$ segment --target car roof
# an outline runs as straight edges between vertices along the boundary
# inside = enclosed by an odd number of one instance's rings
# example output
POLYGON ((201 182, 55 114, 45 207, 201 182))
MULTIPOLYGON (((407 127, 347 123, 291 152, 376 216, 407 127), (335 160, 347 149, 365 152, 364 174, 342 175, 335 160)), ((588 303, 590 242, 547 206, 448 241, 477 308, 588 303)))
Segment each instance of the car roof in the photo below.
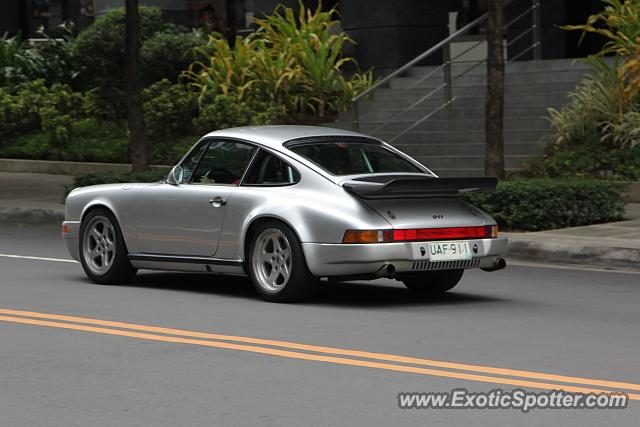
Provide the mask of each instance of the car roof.
POLYGON ((241 139, 264 145, 281 151, 284 143, 293 139, 332 136, 337 136, 360 137, 370 139, 376 139, 369 136, 356 132, 345 130, 326 127, 293 125, 273 125, 271 126, 260 126, 229 128, 208 133, 205 137, 220 137, 241 139))
MULTIPOLYGON (((340 137, 363 138, 383 142, 377 138, 353 131, 319 126, 285 125, 271 125, 269 126, 254 126, 231 128, 210 132, 202 138, 232 138, 252 142, 262 145, 296 160, 311 169, 333 182, 338 183, 347 180, 349 176, 334 176, 306 158, 286 148, 283 143, 296 139, 331 137, 340 137)), ((434 175, 430 170, 406 154, 390 146, 389 148, 434 175)))

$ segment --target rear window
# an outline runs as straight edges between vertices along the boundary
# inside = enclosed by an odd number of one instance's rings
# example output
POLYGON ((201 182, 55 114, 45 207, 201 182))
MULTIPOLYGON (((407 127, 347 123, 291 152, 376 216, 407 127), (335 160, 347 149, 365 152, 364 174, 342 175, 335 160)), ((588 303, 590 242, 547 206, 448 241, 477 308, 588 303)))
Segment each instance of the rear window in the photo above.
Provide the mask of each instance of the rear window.
POLYGON ((376 173, 423 173, 425 172, 404 158, 382 146, 373 143, 345 142, 308 142, 292 145, 287 148, 319 166, 326 171, 334 175, 346 175, 376 173))

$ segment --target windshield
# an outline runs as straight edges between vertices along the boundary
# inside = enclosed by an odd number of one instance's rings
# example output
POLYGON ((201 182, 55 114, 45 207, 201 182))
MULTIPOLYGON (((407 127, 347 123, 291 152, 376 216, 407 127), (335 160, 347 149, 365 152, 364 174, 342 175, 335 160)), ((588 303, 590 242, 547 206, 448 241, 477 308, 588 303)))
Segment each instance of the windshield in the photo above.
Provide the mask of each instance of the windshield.
POLYGON ((384 147, 375 143, 357 142, 328 142, 321 141, 315 142, 302 143, 289 146, 289 149, 319 166, 326 171, 334 175, 348 175, 374 173, 421 173, 425 172, 406 159, 384 147))

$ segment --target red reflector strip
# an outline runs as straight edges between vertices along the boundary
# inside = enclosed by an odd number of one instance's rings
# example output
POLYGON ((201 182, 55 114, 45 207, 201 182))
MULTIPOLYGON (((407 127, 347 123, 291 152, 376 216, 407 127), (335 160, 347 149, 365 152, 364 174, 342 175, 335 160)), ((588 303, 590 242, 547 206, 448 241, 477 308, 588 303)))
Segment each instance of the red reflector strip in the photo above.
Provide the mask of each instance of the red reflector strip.
POLYGON ((492 226, 474 226, 472 227, 460 227, 438 228, 415 229, 393 230, 393 241, 399 241, 445 240, 454 239, 481 238, 492 238, 492 226))

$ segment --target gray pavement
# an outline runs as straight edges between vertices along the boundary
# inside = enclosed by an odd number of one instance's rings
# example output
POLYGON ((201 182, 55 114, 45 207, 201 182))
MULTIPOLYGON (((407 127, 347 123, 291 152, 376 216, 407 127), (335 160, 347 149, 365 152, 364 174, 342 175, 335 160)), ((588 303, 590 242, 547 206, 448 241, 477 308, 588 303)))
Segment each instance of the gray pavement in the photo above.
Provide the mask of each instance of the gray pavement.
MULTIPOLYGON (((469 271, 454 292, 435 299, 417 298, 392 280, 324 285, 316 300, 296 305, 268 304, 257 299, 246 279, 143 271, 134 281, 116 287, 89 284, 78 264, 0 256, 0 308, 84 317, 205 332, 393 354, 444 361, 640 384, 640 330, 638 273, 630 273, 515 265, 496 273, 469 271)), ((399 410, 396 395, 403 391, 433 392, 462 387, 477 391, 513 386, 328 363, 181 343, 173 343, 7 322, 0 320, 0 426, 140 426, 185 425, 264 426, 387 425, 638 426, 640 407, 636 400, 625 410, 535 410, 526 414, 516 410, 399 410)), ((0 254, 68 259, 56 228, 0 226, 0 254)))

